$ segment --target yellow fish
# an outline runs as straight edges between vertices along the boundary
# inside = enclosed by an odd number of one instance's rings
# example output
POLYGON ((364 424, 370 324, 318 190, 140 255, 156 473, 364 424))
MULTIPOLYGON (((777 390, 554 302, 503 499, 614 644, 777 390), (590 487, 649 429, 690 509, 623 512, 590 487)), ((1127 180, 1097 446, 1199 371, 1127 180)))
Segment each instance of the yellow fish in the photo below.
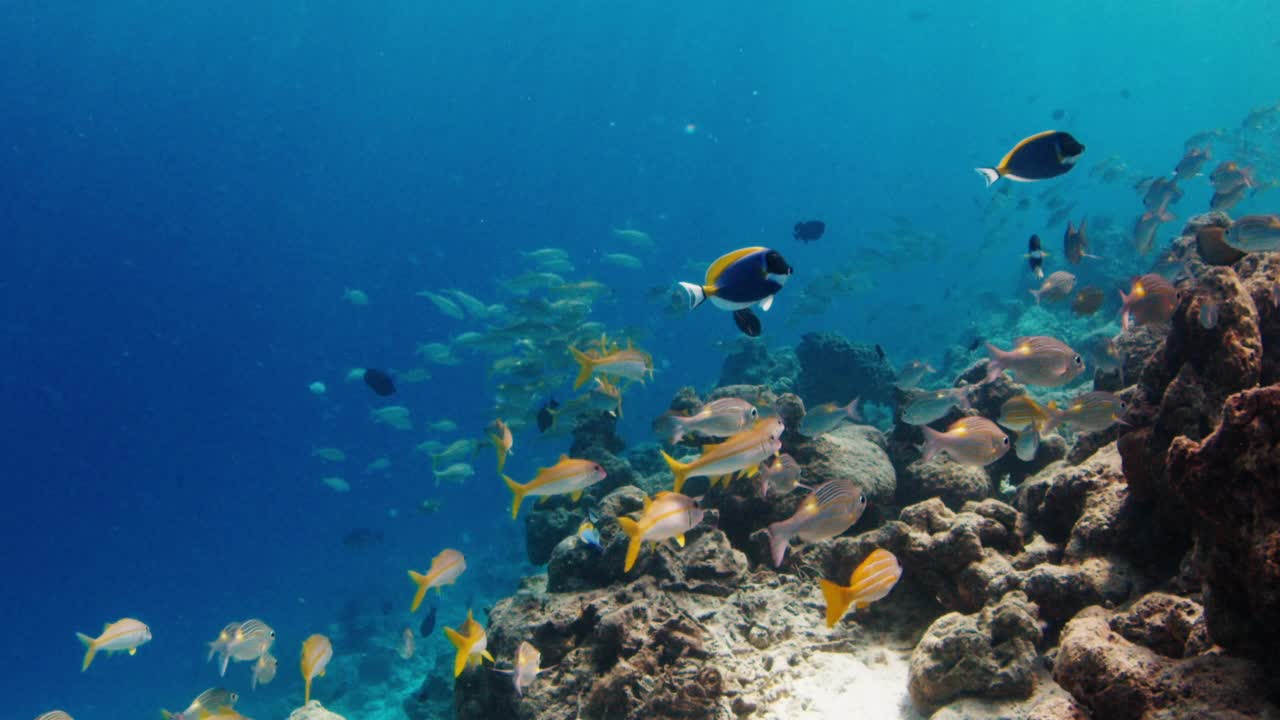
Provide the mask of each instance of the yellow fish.
POLYGON ((563 454, 554 466, 540 469, 533 480, 523 485, 504 475, 503 479, 514 495, 512 507, 512 519, 516 519, 520 505, 526 496, 545 497, 562 494, 570 494, 575 503, 581 496, 583 491, 606 477, 606 472, 598 463, 583 459, 573 459, 563 454))
POLYGON ((209 717, 220 711, 232 709, 239 698, 238 694, 224 688, 210 688, 199 695, 190 703, 186 710, 176 714, 161 709, 162 716, 168 720, 196 720, 209 717))
POLYGON ((753 427, 733 435, 721 443, 704 445, 702 455, 688 463, 679 462, 663 451, 662 455, 674 475, 674 492, 679 493, 689 477, 711 476, 713 487, 720 478, 728 485, 729 478, 736 472, 746 470, 748 477, 754 476, 763 462, 780 451, 781 445, 780 438, 784 429, 782 421, 777 416, 758 420, 753 427))
POLYGON ((301 670, 305 685, 304 704, 309 704, 311 684, 314 677, 324 677, 327 664, 332 659, 333 652, 330 640, 325 635, 313 634, 306 639, 303 644, 301 658, 301 670))
POLYGON ((667 539, 675 539, 679 546, 684 547, 684 534, 703 520, 704 512, 693 498, 678 493, 660 492, 651 500, 646 497, 643 511, 639 520, 618 516, 617 521, 630 540, 623 572, 629 572, 636 562, 642 543, 647 541, 655 543, 667 539))
POLYGON ((424 575, 412 570, 408 571, 409 577, 418 587, 411 606, 411 612, 416 612, 424 598, 427 590, 434 587, 438 590, 445 585, 453 584, 466 569, 466 563, 462 553, 453 549, 444 549, 433 558, 429 571, 424 575))
POLYGON ((105 624, 102 633, 96 638, 77 632, 77 637, 87 648, 82 667, 82 672, 87 670, 98 651, 104 650, 109 653, 122 652, 134 655, 138 647, 150 641, 152 637, 149 627, 136 619, 124 618, 113 623, 105 624))
POLYGON ((902 569, 896 557, 891 553, 882 549, 875 549, 854 571, 850 579, 850 585, 845 587, 825 579, 818 579, 826 604, 826 622, 828 627, 834 627, 852 605, 855 610, 866 608, 873 602, 884 598, 893 588, 901 576, 902 569))
POLYGON ((482 658, 494 663, 494 659, 487 649, 487 636, 483 627, 474 620, 472 612, 468 610, 467 618, 461 627, 460 632, 448 627, 444 628, 446 635, 457 649, 454 671, 455 678, 467 667, 474 666, 480 664, 482 658))
POLYGON ((490 442, 494 445, 497 456, 497 469, 500 474, 503 470, 507 456, 512 453, 513 437, 508 426, 500 419, 496 419, 486 427, 486 432, 490 442))
POLYGON ((618 377, 642 381, 653 374, 653 361, 649 354, 629 346, 625 349, 620 349, 597 356, 589 355, 570 345, 569 349, 580 367, 574 386, 574 390, 579 389, 594 374, 618 377))

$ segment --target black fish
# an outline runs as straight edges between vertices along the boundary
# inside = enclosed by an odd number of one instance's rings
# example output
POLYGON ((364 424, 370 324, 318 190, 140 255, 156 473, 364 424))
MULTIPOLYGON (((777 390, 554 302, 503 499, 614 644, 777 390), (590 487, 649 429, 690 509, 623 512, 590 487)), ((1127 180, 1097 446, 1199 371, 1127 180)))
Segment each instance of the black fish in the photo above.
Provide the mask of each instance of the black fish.
POLYGON ((751 337, 758 337, 762 331, 762 327, 760 319, 749 309, 741 309, 733 312, 733 316, 735 323, 741 332, 751 337))
POLYGON ((386 397, 394 394, 396 390, 394 384, 390 375, 381 370, 370 368, 365 370, 363 377, 365 383, 379 396, 386 397))
POLYGON ((984 338, 980 336, 976 336, 972 341, 968 347, 968 351, 972 352, 978 349, 978 347, 982 345, 984 338))
POLYGON ((1066 113, 1063 109, 1059 108, 1054 110, 1051 117, 1055 120, 1060 120, 1064 118, 1066 113))
POLYGON ((559 407, 559 403, 552 397, 548 402, 544 404, 537 414, 536 422, 540 432, 544 433, 554 425, 556 416, 555 410, 559 407))
POLYGON ((355 528, 347 533, 342 540, 343 544, 350 548, 366 548, 383 542, 383 533, 379 530, 374 530, 367 528, 355 528))
POLYGON ((793 238, 806 242, 816 241, 822 237, 825 231, 825 222, 818 220, 796 222, 793 228, 793 238))
POLYGON ((1043 260, 1046 255, 1041 246, 1041 241, 1037 234, 1032 234, 1029 240, 1028 252, 1025 256, 1028 260, 1029 265, 1032 271, 1039 277, 1043 278, 1043 260))
POLYGON ((986 167, 974 169, 985 179, 988 188, 1001 177, 1007 176, 1016 181, 1031 181, 1044 180, 1062 175, 1070 171, 1084 151, 1086 147, 1068 133, 1060 131, 1045 131, 1028 137, 1016 144, 995 167, 986 167))
POLYGON ((428 610, 420 625, 419 631, 421 637, 430 637, 435 625, 438 606, 432 604, 428 610))

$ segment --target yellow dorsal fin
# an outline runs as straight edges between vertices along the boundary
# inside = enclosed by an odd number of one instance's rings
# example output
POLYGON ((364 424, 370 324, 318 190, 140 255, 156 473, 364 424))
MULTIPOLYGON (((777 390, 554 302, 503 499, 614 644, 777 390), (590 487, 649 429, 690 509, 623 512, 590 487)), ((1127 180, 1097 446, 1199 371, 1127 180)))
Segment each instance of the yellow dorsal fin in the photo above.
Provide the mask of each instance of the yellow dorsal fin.
POLYGON ((757 246, 739 249, 722 256, 713 262, 707 271, 704 283, 709 286, 713 286, 718 278, 727 267, 746 256, 766 248, 757 246))
POLYGON ((674 537, 675 541, 682 549, 685 545, 685 538, 684 534, 681 534, 674 537))

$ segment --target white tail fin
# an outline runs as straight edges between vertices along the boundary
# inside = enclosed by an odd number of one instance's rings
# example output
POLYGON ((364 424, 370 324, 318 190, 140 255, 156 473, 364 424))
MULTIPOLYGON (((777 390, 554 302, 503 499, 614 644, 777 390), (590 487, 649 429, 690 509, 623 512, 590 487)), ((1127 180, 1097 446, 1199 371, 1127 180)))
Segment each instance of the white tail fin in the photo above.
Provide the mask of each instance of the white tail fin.
POLYGON ((695 308, 706 301, 706 294, 703 288, 699 285, 686 282, 679 282, 679 286, 685 291, 688 296, 690 309, 695 308))
POLYGON ((789 542, 789 536, 780 530, 775 530, 774 526, 770 525, 767 530, 770 545, 771 555, 775 567, 780 567, 785 555, 789 542))
POLYGON ((931 461, 942 448, 939 441, 943 434, 927 426, 921 426, 925 441, 918 448, 922 455, 922 460, 925 462, 931 461))
POLYGON ((975 171, 984 178, 987 187, 989 187, 997 181, 1000 177, 1000 173, 995 168, 975 168, 975 171))
POLYGON ((989 358, 988 363, 987 375, 983 382, 990 382, 996 380, 1000 375, 1004 368, 1001 359, 1002 351, 990 343, 985 343, 989 358))

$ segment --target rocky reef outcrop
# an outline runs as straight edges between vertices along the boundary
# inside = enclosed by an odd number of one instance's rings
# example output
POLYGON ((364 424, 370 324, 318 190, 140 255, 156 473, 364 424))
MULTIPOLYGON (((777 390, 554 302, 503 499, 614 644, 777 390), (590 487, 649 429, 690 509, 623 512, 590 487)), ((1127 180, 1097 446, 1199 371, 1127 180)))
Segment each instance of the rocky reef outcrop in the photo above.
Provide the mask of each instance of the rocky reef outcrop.
POLYGON ((895 373, 882 352, 877 351, 875 346, 851 342, 836 333, 823 332, 804 334, 795 351, 800 369, 795 392, 811 405, 832 402, 842 405, 858 396, 865 402, 890 403, 895 373))

